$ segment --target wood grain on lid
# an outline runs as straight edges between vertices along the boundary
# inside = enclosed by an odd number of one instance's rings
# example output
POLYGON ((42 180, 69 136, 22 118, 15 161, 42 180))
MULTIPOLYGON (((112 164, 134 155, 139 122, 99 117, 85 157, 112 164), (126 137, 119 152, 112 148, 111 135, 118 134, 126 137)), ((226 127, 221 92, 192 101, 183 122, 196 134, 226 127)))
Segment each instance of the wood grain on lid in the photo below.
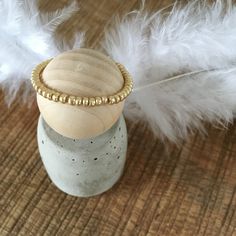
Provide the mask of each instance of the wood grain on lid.
POLYGON ((106 56, 96 51, 89 49, 78 49, 76 50, 70 51, 62 54, 53 59, 48 65, 45 69, 43 73, 43 77, 44 81, 48 86, 63 92, 77 96, 104 96, 111 95, 115 93, 120 90, 123 86, 123 78, 119 70, 114 62, 106 56))

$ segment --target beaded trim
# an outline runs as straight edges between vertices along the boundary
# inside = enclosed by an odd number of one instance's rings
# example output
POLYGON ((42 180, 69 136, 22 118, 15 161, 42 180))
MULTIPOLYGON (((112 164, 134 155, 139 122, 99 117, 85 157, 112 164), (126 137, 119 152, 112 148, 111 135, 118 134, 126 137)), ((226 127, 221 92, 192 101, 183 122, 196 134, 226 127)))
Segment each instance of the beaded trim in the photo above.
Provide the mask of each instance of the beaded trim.
POLYGON ((31 78, 31 82, 33 86, 37 93, 47 99, 55 102, 59 102, 65 104, 80 106, 97 106, 107 104, 116 104, 122 101, 132 92, 133 84, 131 76, 123 65, 119 63, 116 64, 120 71, 123 77, 124 81, 124 85, 122 89, 113 95, 106 96, 88 97, 84 97, 76 96, 64 93, 55 89, 51 88, 44 83, 42 79, 42 73, 45 68, 52 59, 44 61, 35 67, 32 72, 31 78))

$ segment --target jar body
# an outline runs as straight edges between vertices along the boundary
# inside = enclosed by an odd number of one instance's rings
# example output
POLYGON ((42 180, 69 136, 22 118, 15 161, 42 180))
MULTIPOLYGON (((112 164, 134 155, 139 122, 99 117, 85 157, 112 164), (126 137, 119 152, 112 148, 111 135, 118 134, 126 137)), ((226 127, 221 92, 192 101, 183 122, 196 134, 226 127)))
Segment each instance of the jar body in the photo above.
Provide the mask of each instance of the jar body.
POLYGON ((93 138, 87 139, 70 139, 59 134, 50 127, 49 127, 40 114, 38 125, 38 129, 37 136, 40 155, 46 170, 53 183, 61 190, 71 195, 83 197, 87 197, 99 194, 109 189, 117 182, 121 175, 125 164, 127 147, 127 133, 125 121, 122 115, 114 125, 109 130, 102 134, 93 138))

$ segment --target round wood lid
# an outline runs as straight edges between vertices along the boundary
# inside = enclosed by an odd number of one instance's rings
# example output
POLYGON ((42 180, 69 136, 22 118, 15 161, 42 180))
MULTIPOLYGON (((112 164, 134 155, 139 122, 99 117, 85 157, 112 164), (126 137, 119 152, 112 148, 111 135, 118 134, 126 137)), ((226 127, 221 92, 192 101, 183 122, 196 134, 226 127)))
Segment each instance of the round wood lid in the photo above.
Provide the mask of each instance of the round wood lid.
MULTIPOLYGON (((114 94, 121 90, 124 84, 124 79, 117 65, 108 57, 97 51, 90 49, 78 49, 63 53, 56 57, 47 65, 42 74, 42 81, 49 87, 67 94, 73 94, 74 96, 93 97, 109 96, 110 94, 114 94)), ((47 124, 60 134, 67 137, 75 139, 83 139, 96 136, 108 130, 118 119, 122 112, 124 104, 124 100, 116 104, 103 104, 99 106, 77 106, 56 102, 37 94, 37 100, 40 111, 47 124)))

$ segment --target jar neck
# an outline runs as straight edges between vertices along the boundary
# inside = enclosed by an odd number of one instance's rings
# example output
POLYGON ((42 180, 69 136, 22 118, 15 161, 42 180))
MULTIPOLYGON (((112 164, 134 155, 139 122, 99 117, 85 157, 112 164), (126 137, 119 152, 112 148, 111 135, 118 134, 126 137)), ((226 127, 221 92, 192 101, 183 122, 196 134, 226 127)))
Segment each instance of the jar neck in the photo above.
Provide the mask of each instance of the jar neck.
MULTIPOLYGON (((43 130, 44 129, 47 136, 50 140, 56 144, 58 140, 63 141, 64 145, 64 149, 65 148, 72 145, 68 145, 66 144, 71 144, 72 141, 74 141, 76 145, 76 148, 80 147, 82 151, 83 150, 87 151, 88 146, 93 149, 97 149, 97 148, 101 147, 110 141, 117 131, 118 130, 122 129, 122 125, 121 123, 125 121, 122 113, 121 115, 117 121, 116 121, 112 127, 103 133, 97 136, 86 139, 72 139, 64 136, 60 134, 51 128, 46 122, 40 114, 39 120, 42 122, 38 122, 42 125, 43 130), (92 144, 94 145, 89 145, 92 144)), ((127 132, 125 127, 125 131, 122 132, 127 132)))

